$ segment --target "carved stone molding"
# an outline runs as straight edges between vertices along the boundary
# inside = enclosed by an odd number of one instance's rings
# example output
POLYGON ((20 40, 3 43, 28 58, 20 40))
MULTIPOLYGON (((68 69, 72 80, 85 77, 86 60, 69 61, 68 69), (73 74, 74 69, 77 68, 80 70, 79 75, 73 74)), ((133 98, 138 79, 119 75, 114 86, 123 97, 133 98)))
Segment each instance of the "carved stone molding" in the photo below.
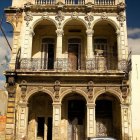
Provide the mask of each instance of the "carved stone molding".
POLYGON ((86 32, 88 36, 92 36, 94 32, 95 31, 91 29, 87 29, 86 32))
POLYGON ((32 12, 30 11, 25 12, 26 16, 25 14, 24 20, 26 21, 26 25, 28 26, 30 21, 34 20, 33 19, 32 12))
POLYGON ((60 81, 56 80, 58 81, 55 81, 54 88, 55 98, 58 99, 59 99, 59 95, 60 87, 60 81))
POLYGON ((76 12, 72 12, 71 16, 72 18, 77 19, 79 15, 78 12, 74 11, 76 12))
POLYGON ((91 23, 94 19, 94 17, 92 13, 90 12, 85 15, 85 19, 88 23, 89 28, 91 25, 91 23))
POLYGON ((101 15, 101 19, 105 20, 106 18, 107 20, 108 16, 106 12, 103 12, 101 15))
POLYGON ((64 19, 64 15, 62 11, 60 10, 59 10, 55 17, 55 18, 58 22, 59 26, 61 26, 61 23, 64 19))
POLYGON ((21 87, 21 94, 22 92, 21 96, 22 100, 25 100, 27 88, 28 87, 24 85, 22 86, 21 87))
POLYGON ((120 2, 117 6, 119 12, 122 11, 124 11, 126 8, 126 4, 122 2, 120 2))
POLYGON ((44 20, 46 20, 49 16, 48 12, 44 12, 46 13, 43 13, 41 18, 44 20))
POLYGON ((57 36, 62 36, 64 32, 62 29, 58 29, 56 30, 57 36))
POLYGON ((127 68, 127 61, 124 59, 123 59, 119 61, 119 70, 124 71, 126 72, 127 68))
POLYGON ((93 81, 89 81, 87 86, 88 94, 88 98, 91 99, 93 98, 93 83, 94 85, 93 81))
POLYGON ((126 22, 126 17, 124 16, 124 12, 120 12, 118 16, 117 15, 117 19, 120 23, 122 27, 125 20, 126 22))

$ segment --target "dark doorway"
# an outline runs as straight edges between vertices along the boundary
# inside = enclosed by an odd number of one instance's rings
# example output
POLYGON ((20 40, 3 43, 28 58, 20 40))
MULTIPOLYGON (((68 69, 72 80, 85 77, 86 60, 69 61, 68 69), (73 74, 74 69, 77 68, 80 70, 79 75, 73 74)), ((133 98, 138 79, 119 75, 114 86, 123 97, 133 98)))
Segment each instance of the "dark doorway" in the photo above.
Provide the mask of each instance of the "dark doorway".
POLYGON ((45 118, 43 117, 38 117, 38 124, 37 133, 37 137, 45 138, 44 137, 44 128, 45 118))
POLYGON ((112 105, 112 101, 108 100, 97 100, 96 103, 96 130, 97 136, 109 136, 113 137, 113 118, 112 105))
POLYGON ((48 44, 48 64, 47 68, 50 69, 54 69, 54 45, 52 44, 48 44))
POLYGON ((47 140, 52 140, 52 117, 48 117, 48 122, 47 123, 48 129, 47 136, 47 140))
POLYGON ((83 125, 83 121, 85 116, 85 102, 82 100, 70 100, 68 103, 68 119, 72 122, 76 117, 78 121, 78 125, 83 125))

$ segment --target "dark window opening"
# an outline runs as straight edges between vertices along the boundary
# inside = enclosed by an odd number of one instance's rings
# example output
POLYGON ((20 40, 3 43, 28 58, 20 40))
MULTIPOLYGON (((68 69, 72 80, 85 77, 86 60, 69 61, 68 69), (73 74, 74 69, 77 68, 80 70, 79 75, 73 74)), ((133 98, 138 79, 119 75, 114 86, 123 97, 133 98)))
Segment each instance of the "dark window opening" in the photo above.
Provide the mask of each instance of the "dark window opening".
POLYGON ((48 117, 48 124, 47 122, 48 129, 47 136, 47 140, 52 140, 52 117, 48 117))
POLYGON ((38 117, 38 124, 37 133, 37 137, 41 137, 44 138, 44 130, 45 118, 43 117, 38 117))

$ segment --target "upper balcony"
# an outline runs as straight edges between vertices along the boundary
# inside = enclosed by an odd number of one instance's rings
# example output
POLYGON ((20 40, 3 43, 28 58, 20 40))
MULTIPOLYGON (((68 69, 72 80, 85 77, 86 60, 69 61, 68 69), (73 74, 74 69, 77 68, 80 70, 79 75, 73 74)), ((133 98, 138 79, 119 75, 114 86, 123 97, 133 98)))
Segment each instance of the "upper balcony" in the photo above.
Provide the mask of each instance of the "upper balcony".
MULTIPOLYGON (((44 6, 49 5, 55 6, 55 4, 59 3, 63 3, 65 5, 71 5, 75 6, 80 5, 84 5, 88 3, 91 3, 92 5, 99 6, 114 6, 119 4, 120 3, 125 3, 125 1, 123 0, 28 0, 28 2, 34 5, 44 6)), ((22 2, 20 2, 17 0, 13 0, 12 5, 14 7, 24 7, 24 4, 28 3, 27 2, 26 0, 22 0, 22 2)))

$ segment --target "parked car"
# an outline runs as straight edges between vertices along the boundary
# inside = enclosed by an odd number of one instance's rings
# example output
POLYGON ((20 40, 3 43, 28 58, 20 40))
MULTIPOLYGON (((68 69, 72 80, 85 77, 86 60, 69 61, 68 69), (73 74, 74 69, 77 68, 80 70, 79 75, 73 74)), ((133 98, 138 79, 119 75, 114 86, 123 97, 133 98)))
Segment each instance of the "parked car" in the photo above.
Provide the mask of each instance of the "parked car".
POLYGON ((117 139, 109 137, 96 137, 92 138, 88 138, 88 140, 117 140, 117 139))

